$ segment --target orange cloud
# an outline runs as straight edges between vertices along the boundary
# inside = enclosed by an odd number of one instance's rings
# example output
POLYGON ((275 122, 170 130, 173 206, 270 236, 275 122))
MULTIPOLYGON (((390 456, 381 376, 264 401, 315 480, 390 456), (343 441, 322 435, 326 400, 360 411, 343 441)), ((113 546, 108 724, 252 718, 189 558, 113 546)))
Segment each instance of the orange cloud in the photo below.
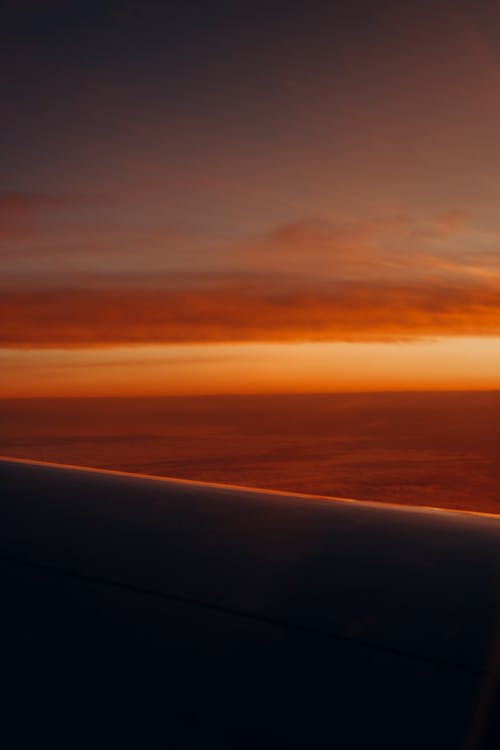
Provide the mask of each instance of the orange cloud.
POLYGON ((268 277, 245 280, 242 276, 216 278, 207 283, 186 276, 184 282, 173 287, 152 280, 139 286, 118 284, 111 279, 108 286, 101 280, 99 285, 47 289, 5 285, 0 295, 0 316, 3 322, 0 334, 0 346, 4 348, 46 348, 181 343, 295 341, 385 341, 432 336, 500 335, 500 285, 497 281, 456 284, 434 281, 418 283, 392 284, 371 282, 303 283, 291 280, 278 282, 268 277))
POLYGON ((443 234, 456 234, 462 227, 465 220, 465 214, 463 211, 455 210, 441 214, 437 217, 436 222, 438 230, 443 234))
POLYGON ((209 232, 174 224, 134 223, 130 225, 74 220, 61 222, 58 215, 48 216, 55 206, 60 213, 59 200, 67 210, 85 207, 84 197, 47 198, 4 194, 2 219, 2 200, 0 196, 0 238, 9 239, 0 250, 1 261, 4 271, 33 273, 35 269, 52 275, 63 268, 104 274, 112 272, 119 259, 121 272, 130 274, 161 273, 172 269, 209 274, 226 269, 247 273, 290 275, 319 279, 348 280, 401 279, 415 273, 423 277, 445 270, 455 276, 467 276, 484 268, 485 273, 490 273, 497 258, 496 239, 481 229, 473 228, 465 238, 462 231, 463 212, 451 211, 424 219, 410 219, 401 217, 331 221, 308 218, 282 224, 244 238, 209 232))
POLYGON ((499 258, 495 248, 491 247, 492 239, 484 229, 470 227, 465 235, 466 212, 459 210, 450 210, 434 216, 422 217, 395 216, 391 218, 363 219, 336 222, 318 219, 305 219, 278 226, 268 233, 255 236, 229 247, 227 255, 234 265, 235 259, 244 268, 257 269, 261 272, 296 274, 302 277, 342 280, 390 281, 407 279, 418 274, 422 279, 446 271, 454 277, 467 278, 483 268, 486 275, 493 270, 492 259, 499 258))
POLYGON ((375 266, 384 267, 391 253, 380 248, 384 240, 396 238, 400 240, 404 237, 405 229, 401 222, 396 219, 390 221, 376 220, 363 220, 336 222, 317 219, 303 219, 278 226, 268 234, 255 237, 232 248, 232 253, 250 266, 272 270, 297 272, 310 274, 316 272, 332 274, 367 275, 375 266))

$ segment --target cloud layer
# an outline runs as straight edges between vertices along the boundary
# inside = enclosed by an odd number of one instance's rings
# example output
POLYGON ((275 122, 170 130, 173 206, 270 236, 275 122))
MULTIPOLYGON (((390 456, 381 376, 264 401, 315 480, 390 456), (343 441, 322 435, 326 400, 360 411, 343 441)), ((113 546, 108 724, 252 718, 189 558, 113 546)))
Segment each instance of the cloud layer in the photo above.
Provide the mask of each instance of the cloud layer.
POLYGON ((36 221, 42 217, 69 204, 71 199, 49 194, 31 192, 5 191, 0 193, 0 241, 20 239, 28 239, 32 241, 36 238, 39 229, 36 225, 36 221))
POLYGON ((248 280, 241 276, 214 278, 205 281, 186 275, 182 284, 171 285, 150 279, 141 284, 137 278, 133 285, 120 284, 114 279, 101 279, 98 284, 58 286, 50 289, 29 285, 5 285, 0 292, 0 316, 3 322, 0 334, 0 346, 4 348, 45 348, 106 346, 123 344, 276 341, 384 341, 448 335, 500 335, 500 286, 499 281, 454 283, 436 280, 419 283, 333 282, 300 283, 292 279, 255 278, 248 280))
POLYGON ((76 197, 63 198, 49 194, 0 192, 0 238, 6 240, 2 254, 3 278, 0 284, 1 348, 77 348, 151 344, 320 341, 392 341, 439 336, 500 336, 500 271, 497 236, 470 226, 463 211, 454 210, 413 220, 407 217, 347 220, 303 218, 218 244, 168 226, 113 227, 107 223, 83 231, 70 222, 59 235, 60 212, 83 205, 76 197), (42 264, 35 275, 32 250, 36 245, 42 264), (120 261, 121 273, 109 269, 120 261))

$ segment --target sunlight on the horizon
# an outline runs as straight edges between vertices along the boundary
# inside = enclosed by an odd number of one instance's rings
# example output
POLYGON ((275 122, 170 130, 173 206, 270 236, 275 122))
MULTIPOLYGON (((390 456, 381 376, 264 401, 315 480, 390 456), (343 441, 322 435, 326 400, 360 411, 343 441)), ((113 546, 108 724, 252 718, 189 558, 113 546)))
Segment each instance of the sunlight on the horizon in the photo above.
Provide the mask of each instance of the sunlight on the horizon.
POLYGON ((404 342, 320 343, 267 343, 121 347, 100 349, 0 351, 0 389, 3 397, 57 396, 162 395, 239 393, 333 392, 337 391, 497 389, 500 385, 500 338, 472 337, 404 342))

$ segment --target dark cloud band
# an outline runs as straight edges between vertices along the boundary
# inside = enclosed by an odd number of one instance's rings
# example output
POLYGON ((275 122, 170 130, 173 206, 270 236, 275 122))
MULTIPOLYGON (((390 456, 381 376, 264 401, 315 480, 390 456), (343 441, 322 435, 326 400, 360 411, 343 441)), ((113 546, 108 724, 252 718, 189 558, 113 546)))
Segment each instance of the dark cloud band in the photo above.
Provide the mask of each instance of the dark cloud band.
POLYGON ((75 348, 154 343, 190 343, 272 341, 396 341, 429 336, 500 335, 500 286, 498 282, 455 285, 437 282, 394 285, 379 283, 323 283, 303 285, 289 279, 279 283, 276 279, 244 281, 239 276, 231 280, 227 276, 209 285, 185 282, 182 286, 117 286, 101 279, 100 285, 48 288, 4 286, 0 293, 0 346, 4 348, 75 348))

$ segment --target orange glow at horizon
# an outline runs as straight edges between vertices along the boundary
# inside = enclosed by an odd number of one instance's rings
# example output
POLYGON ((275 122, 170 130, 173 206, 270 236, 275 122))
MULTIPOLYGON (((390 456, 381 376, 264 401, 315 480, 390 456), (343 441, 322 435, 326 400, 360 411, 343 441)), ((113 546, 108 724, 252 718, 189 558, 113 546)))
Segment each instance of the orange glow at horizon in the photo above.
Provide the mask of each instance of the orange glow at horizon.
POLYGON ((475 337, 403 342, 322 343, 272 344, 267 343, 124 347, 72 350, 42 350, 20 351, 6 350, 0 353, 0 396, 9 398, 32 397, 137 396, 272 393, 292 393, 427 390, 494 390, 500 388, 500 338, 481 338, 475 337))

